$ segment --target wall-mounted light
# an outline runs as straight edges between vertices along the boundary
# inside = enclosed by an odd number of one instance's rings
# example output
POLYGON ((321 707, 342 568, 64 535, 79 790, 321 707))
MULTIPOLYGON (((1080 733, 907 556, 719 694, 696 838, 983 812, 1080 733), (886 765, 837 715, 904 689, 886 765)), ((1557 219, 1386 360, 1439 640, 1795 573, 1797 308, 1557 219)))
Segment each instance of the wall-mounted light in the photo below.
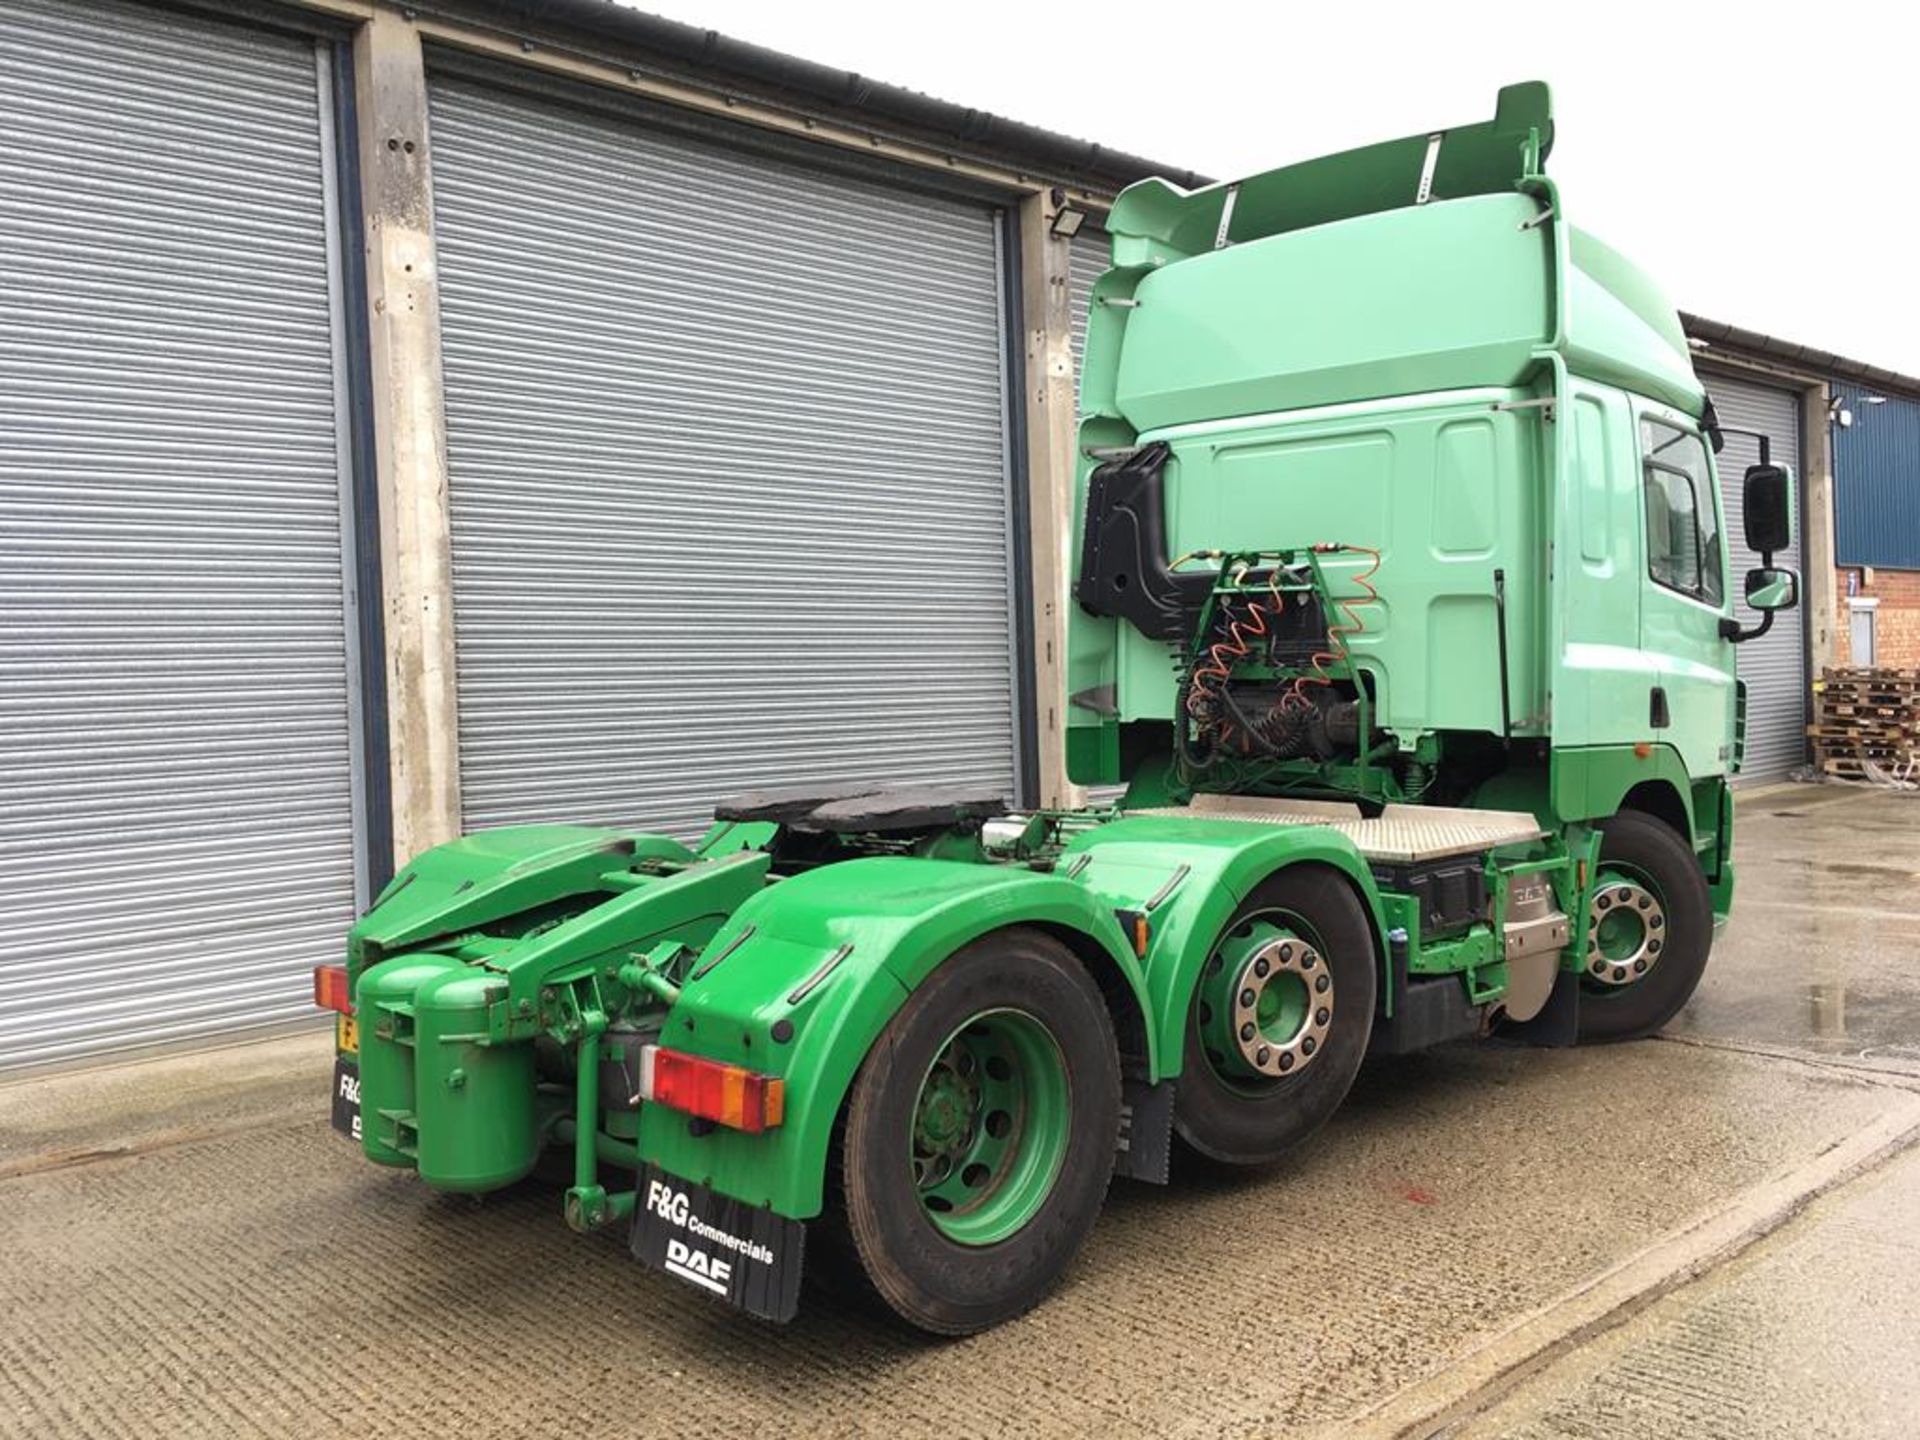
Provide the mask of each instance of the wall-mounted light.
POLYGON ((1087 218, 1087 213, 1068 204, 1063 190, 1055 188, 1050 197, 1055 209, 1050 225, 1050 233, 1056 238, 1071 239, 1080 231, 1087 218))
POLYGON ((1887 403, 1887 397, 1878 395, 1871 395, 1863 397, 1866 404, 1878 406, 1887 403))

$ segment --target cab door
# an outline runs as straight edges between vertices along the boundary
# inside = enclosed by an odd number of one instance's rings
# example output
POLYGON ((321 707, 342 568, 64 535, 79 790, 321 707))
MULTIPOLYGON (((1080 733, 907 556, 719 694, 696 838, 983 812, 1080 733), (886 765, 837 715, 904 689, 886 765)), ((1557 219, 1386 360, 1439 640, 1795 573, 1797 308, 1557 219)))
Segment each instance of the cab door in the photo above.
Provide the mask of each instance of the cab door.
POLYGON ((1659 678, 1647 697, 1646 738, 1675 747, 1693 778, 1724 773, 1731 767, 1735 685, 1732 645, 1720 635, 1720 621, 1730 613, 1726 581, 1727 565, 1719 492, 1708 444, 1696 424, 1679 413, 1650 402, 1635 402, 1634 413, 1639 465, 1644 563, 1641 599, 1641 645, 1659 678))

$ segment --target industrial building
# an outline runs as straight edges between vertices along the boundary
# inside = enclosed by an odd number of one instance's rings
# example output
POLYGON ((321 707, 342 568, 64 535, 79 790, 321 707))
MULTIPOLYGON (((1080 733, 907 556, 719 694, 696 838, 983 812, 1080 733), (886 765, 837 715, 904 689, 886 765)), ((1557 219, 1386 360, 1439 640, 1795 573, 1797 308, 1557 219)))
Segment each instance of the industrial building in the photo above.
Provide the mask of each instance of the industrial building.
MULTIPOLYGON (((0 334, 0 882, 17 938, 0 971, 0 1070, 232 1036, 308 1016, 308 977, 401 857, 475 827, 545 819, 697 830, 714 796, 777 780, 914 777, 993 785, 1025 801, 1063 798, 1058 680, 1077 355, 1089 286, 1105 265, 1099 214, 1139 176, 1201 177, 590 0, 0 1, 0 225, 9 313, 0 334)), ((1727 425, 1767 433, 1803 476, 1805 608, 1740 657, 1750 689, 1747 776, 1781 777, 1801 761, 1809 673, 1869 651, 1883 663, 1920 664, 1920 382, 1691 317, 1698 362, 1727 425)), ((1738 479, 1755 441, 1737 434, 1721 457, 1739 574, 1738 479)))

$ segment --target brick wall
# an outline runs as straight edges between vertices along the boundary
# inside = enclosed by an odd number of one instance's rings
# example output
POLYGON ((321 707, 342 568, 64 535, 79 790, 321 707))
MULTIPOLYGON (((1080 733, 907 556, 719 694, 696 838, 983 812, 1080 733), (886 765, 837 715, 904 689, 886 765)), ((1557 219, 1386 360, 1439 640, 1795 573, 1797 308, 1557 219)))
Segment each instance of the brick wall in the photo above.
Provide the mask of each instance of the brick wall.
POLYGON ((1857 568, 1842 568, 1837 572, 1836 665, 1845 666, 1856 662, 1851 653, 1850 610, 1847 603, 1850 577, 1855 595, 1878 598, 1880 603, 1875 614, 1875 664, 1883 667, 1920 668, 1920 572, 1874 568, 1871 583, 1865 580, 1865 572, 1857 568))

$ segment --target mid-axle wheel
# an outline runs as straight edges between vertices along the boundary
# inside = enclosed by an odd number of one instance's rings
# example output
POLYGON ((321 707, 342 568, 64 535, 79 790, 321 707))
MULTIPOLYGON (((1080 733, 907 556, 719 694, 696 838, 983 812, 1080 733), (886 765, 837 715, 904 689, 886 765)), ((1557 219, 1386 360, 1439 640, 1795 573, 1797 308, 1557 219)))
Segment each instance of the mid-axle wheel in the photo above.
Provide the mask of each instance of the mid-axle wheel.
POLYGON ((1204 967, 1191 1007, 1186 1059, 1176 1092, 1175 1130, 1188 1145, 1211 1159, 1249 1165, 1276 1159, 1317 1131, 1346 1095, 1364 1057, 1376 1000, 1376 960, 1370 925, 1354 893, 1334 871, 1308 865, 1282 872, 1260 885, 1230 920, 1204 967))

